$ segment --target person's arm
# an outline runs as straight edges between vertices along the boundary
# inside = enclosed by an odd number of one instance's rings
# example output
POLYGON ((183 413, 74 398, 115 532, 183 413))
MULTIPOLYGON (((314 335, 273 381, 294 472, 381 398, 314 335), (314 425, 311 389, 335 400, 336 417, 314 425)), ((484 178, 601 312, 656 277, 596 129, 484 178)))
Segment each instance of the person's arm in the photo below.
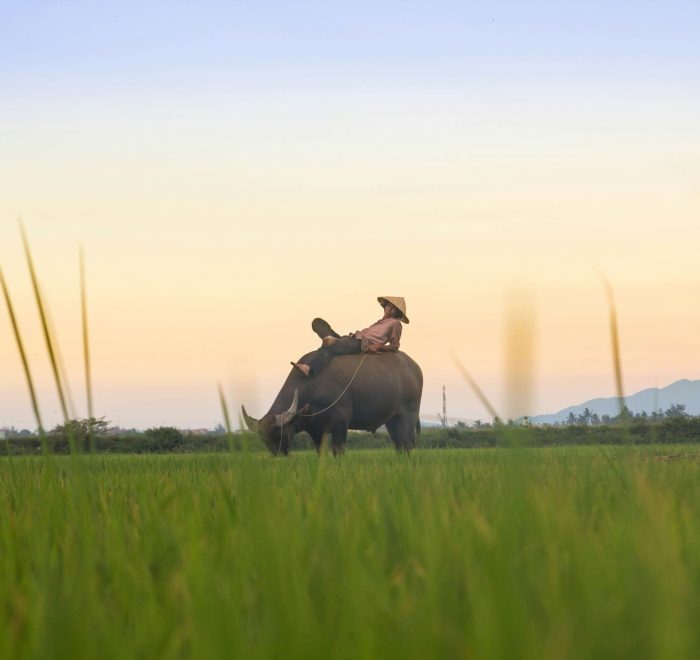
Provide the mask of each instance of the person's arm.
POLYGON ((367 346, 366 352, 369 353, 392 352, 396 350, 389 345, 376 343, 377 344, 371 344, 367 346))
POLYGON ((400 345, 400 341, 402 330, 402 326, 400 321, 396 320, 392 325, 391 331, 385 350, 394 352, 398 351, 400 345))

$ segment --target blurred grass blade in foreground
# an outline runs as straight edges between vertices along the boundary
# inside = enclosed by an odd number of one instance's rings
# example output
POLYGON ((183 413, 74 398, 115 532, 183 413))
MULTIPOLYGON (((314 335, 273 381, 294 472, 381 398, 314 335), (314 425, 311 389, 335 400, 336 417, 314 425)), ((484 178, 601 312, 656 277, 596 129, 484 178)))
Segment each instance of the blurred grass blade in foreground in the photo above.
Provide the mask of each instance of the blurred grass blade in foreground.
POLYGON ((59 368, 59 363, 55 343, 53 339, 44 303, 43 302, 37 277, 26 233, 22 222, 20 220, 19 225, 33 289, 40 317, 44 337, 48 352, 63 416, 65 423, 69 420, 68 409, 62 381, 59 368))
POLYGON ((490 401, 471 375, 455 355, 451 354, 452 360, 456 367, 482 404, 486 408, 493 419, 501 419, 500 416, 490 401))
POLYGON ((226 430, 226 435, 229 447, 232 452, 234 448, 234 437, 232 432, 228 407, 222 385, 218 382, 218 390, 220 402, 226 430))
POLYGON ((625 405, 625 401, 622 372, 616 307, 613 290, 608 279, 603 273, 599 273, 606 293, 609 309, 609 319, 611 338, 612 351, 616 390, 620 414, 624 413, 625 405))
POLYGON ((505 299, 504 339, 505 343, 505 352, 506 412, 508 419, 517 420, 522 417, 532 415, 532 400, 535 356, 535 320, 533 296, 529 289, 519 288, 508 292, 505 299))
POLYGON ((84 252, 82 244, 79 251, 80 264, 81 309, 81 315, 83 339, 83 348, 85 375, 87 403, 88 418, 93 420, 94 416, 91 369, 91 363, 89 345, 89 334, 87 308, 86 278, 84 252))
POLYGON ((36 393, 27 358, 24 348, 9 292, 3 274, 1 267, 0 270, 0 284, 2 288, 4 297, 13 331, 22 363, 30 395, 34 415, 37 425, 39 434, 43 437, 44 431, 38 404, 36 393))

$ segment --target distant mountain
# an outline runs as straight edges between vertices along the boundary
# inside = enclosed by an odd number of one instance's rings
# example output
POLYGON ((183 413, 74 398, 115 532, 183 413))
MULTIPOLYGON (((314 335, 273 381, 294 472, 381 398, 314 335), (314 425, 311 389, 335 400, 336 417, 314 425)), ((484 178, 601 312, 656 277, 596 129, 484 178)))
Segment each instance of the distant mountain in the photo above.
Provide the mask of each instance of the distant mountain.
MULTIPOLYGON (((625 397, 625 403, 632 412, 637 413, 644 411, 648 413, 661 409, 665 410, 673 404, 685 404, 687 413, 691 415, 700 415, 700 380, 694 380, 682 379, 662 388, 651 388, 640 391, 632 395, 625 397)), ((565 421, 571 412, 579 416, 587 407, 592 413, 596 413, 600 416, 607 415, 613 417, 619 413, 618 402, 616 397, 592 399, 581 404, 568 407, 554 414, 532 416, 531 421, 536 424, 551 424, 565 421)))

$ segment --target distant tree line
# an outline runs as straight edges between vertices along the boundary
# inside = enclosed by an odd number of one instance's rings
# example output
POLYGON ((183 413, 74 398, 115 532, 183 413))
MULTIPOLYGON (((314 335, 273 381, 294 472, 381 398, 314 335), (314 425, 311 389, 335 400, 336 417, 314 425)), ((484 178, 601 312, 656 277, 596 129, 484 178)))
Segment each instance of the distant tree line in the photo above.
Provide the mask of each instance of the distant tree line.
POLYGON ((633 412, 625 405, 617 416, 611 416, 606 414, 602 415, 592 411, 587 407, 578 415, 570 412, 564 423, 569 426, 576 425, 599 425, 622 424, 628 423, 633 421, 640 422, 649 422, 653 423, 668 419, 681 419, 689 417, 685 404, 672 404, 665 410, 660 409, 649 413, 645 411, 637 413, 633 412))
POLYGON ((171 426, 152 427, 143 431, 132 429, 116 429, 101 417, 71 421, 57 426, 42 436, 34 432, 8 432, 12 429, 5 429, 6 435, 5 440, 0 442, 0 453, 23 454, 40 454, 46 450, 54 454, 81 453, 178 453, 211 452, 248 449, 263 451, 265 447, 257 435, 249 432, 227 434, 223 426, 219 425, 209 432, 184 431, 171 426))
MULTIPOLYGON (((417 440, 417 448, 471 448, 519 445, 526 446, 544 446, 611 444, 669 444, 700 443, 700 417, 688 415, 680 403, 654 415, 623 413, 607 421, 583 414, 575 417, 571 424, 543 425, 504 423, 497 419, 490 423, 478 423, 471 427, 463 424, 447 428, 424 428, 417 440)), ((267 451, 257 434, 246 431, 227 433, 222 425, 207 433, 183 431, 169 426, 155 427, 142 431, 114 429, 104 418, 83 420, 74 420, 56 427, 42 437, 32 433, 7 434, 0 444, 0 454, 39 454, 47 450, 58 455, 72 452, 121 453, 183 453, 241 451, 267 451)), ((393 447, 388 435, 381 431, 376 433, 352 432, 348 435, 347 449, 393 447)), ((294 440, 294 450, 313 450, 310 436, 301 432, 294 440)))
POLYGON ((640 417, 620 418, 614 423, 604 424, 541 425, 483 424, 479 427, 470 427, 424 430, 419 437, 418 447, 461 447, 470 448, 520 445, 525 446, 605 445, 683 444, 690 443, 700 443, 700 416, 686 416, 667 417, 651 422, 640 417))

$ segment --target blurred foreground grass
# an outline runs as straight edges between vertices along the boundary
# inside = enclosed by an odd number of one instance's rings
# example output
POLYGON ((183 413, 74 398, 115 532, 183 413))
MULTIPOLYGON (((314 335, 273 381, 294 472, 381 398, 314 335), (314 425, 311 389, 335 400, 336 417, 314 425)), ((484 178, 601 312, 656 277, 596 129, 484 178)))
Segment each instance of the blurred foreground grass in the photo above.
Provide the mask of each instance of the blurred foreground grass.
POLYGON ((71 658, 264 658, 449 658, 696 658, 700 652, 700 466, 694 455, 667 460, 674 448, 591 447, 418 451, 408 458, 388 451, 352 452, 336 460, 301 451, 282 461, 260 454, 125 456, 3 457, 0 467, 0 657, 71 658))

